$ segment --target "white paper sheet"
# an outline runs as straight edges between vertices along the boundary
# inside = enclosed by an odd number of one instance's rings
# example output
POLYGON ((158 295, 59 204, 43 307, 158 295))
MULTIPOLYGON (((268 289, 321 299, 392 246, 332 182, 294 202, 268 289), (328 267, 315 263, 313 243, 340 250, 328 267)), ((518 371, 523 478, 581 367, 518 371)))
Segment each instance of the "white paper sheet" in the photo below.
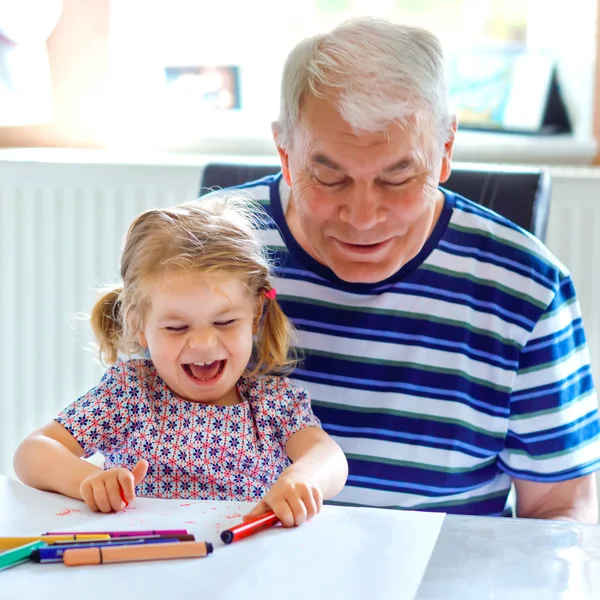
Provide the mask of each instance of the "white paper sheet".
POLYGON ((437 539, 445 515, 440 514, 326 506, 313 521, 294 529, 273 528, 227 546, 220 541, 219 532, 240 522, 240 517, 251 508, 250 504, 138 498, 125 512, 107 515, 93 513, 82 503, 57 495, 36 491, 0 476, 0 536, 34 535, 53 530, 64 531, 183 528, 195 534, 197 540, 213 542, 215 550, 208 558, 84 567, 66 567, 61 564, 26 564, 0 573, 0 599, 5 600, 27 598, 56 597, 62 600, 104 600, 111 597, 150 599, 193 598, 235 600, 275 598, 289 600, 345 599, 410 600, 414 599, 437 539))

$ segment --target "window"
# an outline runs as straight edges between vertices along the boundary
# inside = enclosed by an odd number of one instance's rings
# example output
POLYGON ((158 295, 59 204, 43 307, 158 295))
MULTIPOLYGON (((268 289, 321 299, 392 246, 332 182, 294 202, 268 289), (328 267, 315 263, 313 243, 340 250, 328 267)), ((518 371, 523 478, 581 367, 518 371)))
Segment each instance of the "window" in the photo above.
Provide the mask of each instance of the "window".
MULTIPOLYGON (((564 4, 554 0, 309 0, 300 2, 284 0, 221 0, 210 4, 180 0, 151 3, 134 0, 113 0, 111 5, 112 107, 110 123, 105 124, 106 141, 110 146, 189 150, 214 153, 267 154, 274 152, 269 125, 278 114, 280 75, 287 52, 303 37, 331 28, 348 17, 369 14, 427 28, 437 34, 444 44, 455 101, 464 99, 464 90, 456 89, 457 74, 466 77, 459 60, 476 52, 488 53, 496 59, 520 55, 544 57, 547 65, 558 61, 567 106, 574 125, 575 138, 592 137, 596 0, 576 0, 580 10, 564 11, 564 4)), ((522 123, 532 109, 531 101, 512 105, 511 123, 522 123)), ((522 98, 534 97, 533 81, 522 68, 520 80, 528 87, 522 98)), ((485 59, 485 69, 489 72, 492 61, 485 59)), ((474 111, 467 106, 467 119, 474 111)))

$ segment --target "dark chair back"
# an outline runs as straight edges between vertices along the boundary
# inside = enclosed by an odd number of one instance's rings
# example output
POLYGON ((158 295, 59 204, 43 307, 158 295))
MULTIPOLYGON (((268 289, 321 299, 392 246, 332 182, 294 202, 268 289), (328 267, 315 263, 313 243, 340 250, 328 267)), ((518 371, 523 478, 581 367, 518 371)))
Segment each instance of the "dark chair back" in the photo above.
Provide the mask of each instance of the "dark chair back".
MULTIPOLYGON (((502 215, 533 234, 541 240, 545 240, 550 200, 551 185, 549 175, 541 169, 525 167, 516 167, 496 165, 480 165, 454 163, 450 178, 443 187, 485 206, 502 215)), ((243 184, 276 173, 280 170, 279 162, 270 164, 237 164, 215 163, 206 165, 202 177, 200 195, 204 194, 211 188, 224 188, 243 184)))

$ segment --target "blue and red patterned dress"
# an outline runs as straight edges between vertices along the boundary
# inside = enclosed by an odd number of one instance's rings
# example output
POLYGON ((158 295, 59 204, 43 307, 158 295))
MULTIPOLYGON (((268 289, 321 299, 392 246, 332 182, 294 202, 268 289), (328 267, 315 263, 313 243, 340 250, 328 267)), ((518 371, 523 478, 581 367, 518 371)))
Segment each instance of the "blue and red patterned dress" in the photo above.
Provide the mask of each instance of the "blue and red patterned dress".
POLYGON ((242 403, 232 406, 215 406, 184 400, 176 396, 157 373, 151 360, 136 359, 117 363, 108 369, 99 384, 60 413, 56 420, 68 430, 84 449, 86 458, 99 451, 105 458, 105 469, 120 467, 132 468, 142 458, 149 462, 149 472, 136 489, 137 496, 210 500, 256 501, 263 497, 290 462, 285 452, 285 445, 292 434, 306 427, 320 427, 320 422, 313 414, 307 392, 292 385, 288 378, 275 376, 241 378, 237 384, 242 403))

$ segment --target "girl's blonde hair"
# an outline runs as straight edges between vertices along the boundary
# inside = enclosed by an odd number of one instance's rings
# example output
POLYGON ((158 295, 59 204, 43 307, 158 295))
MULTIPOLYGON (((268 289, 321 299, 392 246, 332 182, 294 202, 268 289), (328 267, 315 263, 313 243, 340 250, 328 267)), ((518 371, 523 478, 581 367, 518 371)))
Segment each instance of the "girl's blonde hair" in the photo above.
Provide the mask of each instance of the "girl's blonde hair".
MULTIPOLYGON (((257 230, 261 216, 258 207, 244 196, 219 194, 201 201, 184 204, 170 208, 149 210, 138 216, 129 228, 121 261, 122 286, 110 290, 101 297, 92 310, 91 324, 98 343, 102 360, 110 364, 115 363, 119 354, 136 354, 142 350, 136 335, 143 327, 145 316, 151 302, 147 284, 159 281, 168 273, 228 274, 239 276, 253 297, 259 298, 272 289, 269 280, 271 269, 257 230)), ((294 367, 295 361, 291 353, 292 326, 275 299, 266 298, 252 358, 253 367, 247 373, 253 375, 287 371, 294 367)))

